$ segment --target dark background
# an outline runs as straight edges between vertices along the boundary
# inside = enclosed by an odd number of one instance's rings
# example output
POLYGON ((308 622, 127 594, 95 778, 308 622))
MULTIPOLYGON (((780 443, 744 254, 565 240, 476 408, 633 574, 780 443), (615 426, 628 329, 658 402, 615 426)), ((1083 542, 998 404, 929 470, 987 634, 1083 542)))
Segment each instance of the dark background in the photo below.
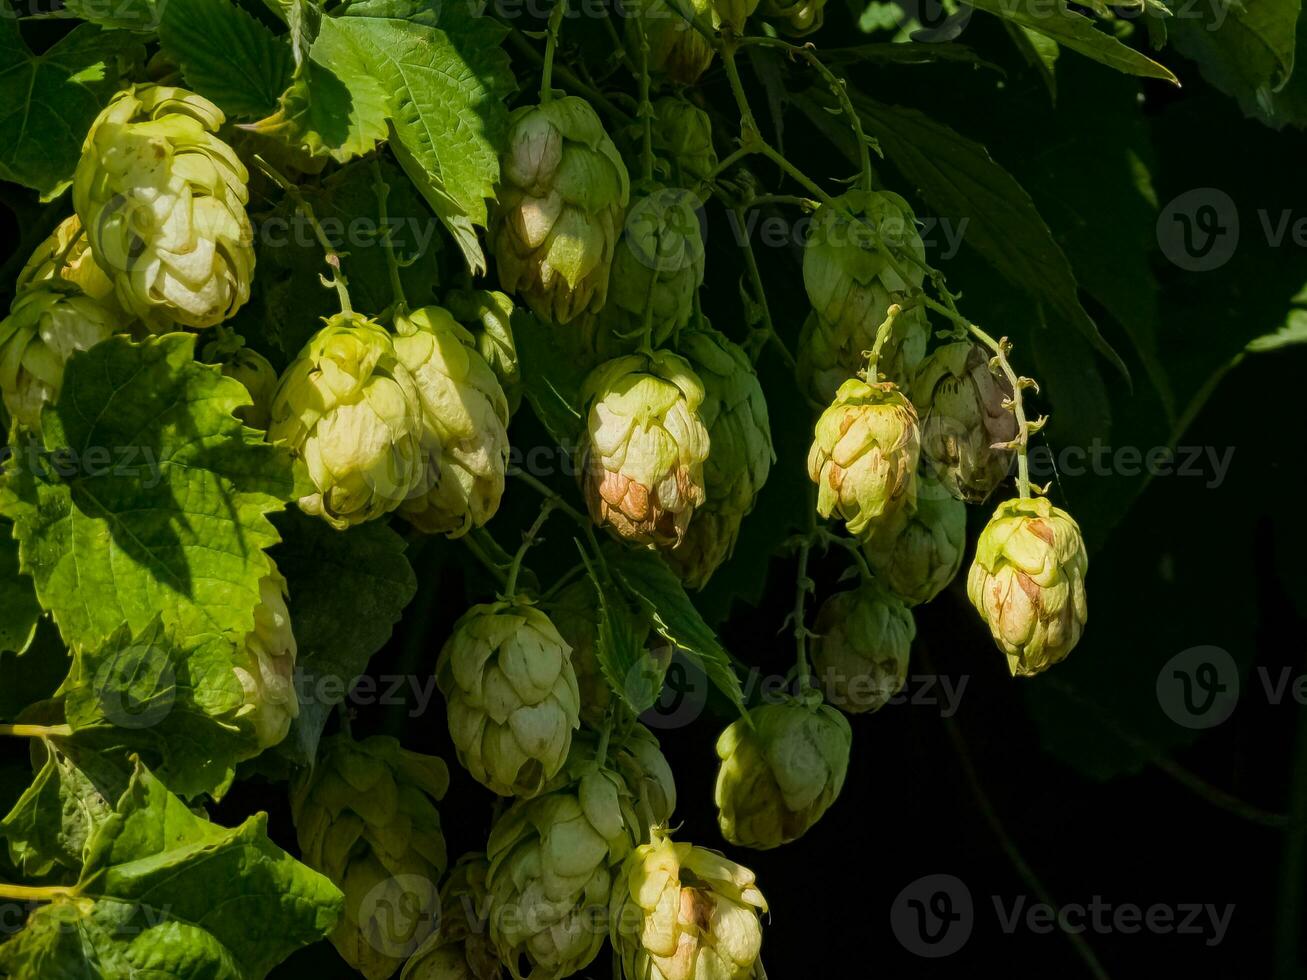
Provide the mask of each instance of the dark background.
MULTIPOLYGON (((954 977, 986 968, 1021 977, 1180 974, 1228 978, 1307 976, 1301 944, 1307 810, 1307 714, 1290 698, 1272 704, 1258 671, 1303 673, 1307 589, 1302 569, 1306 347, 1247 356, 1203 404, 1198 393, 1253 340, 1282 326, 1307 278, 1307 249, 1263 239, 1257 211, 1307 217, 1302 178, 1307 139, 1250 121, 1173 51, 1160 55, 1184 80, 1183 90, 1124 78, 1065 51, 1059 63, 1056 110, 1038 76, 1014 58, 996 21, 977 15, 961 37, 1002 69, 941 64, 853 70, 856 84, 883 101, 920 108, 979 142, 1028 189, 1085 287, 1083 301, 1132 371, 1129 382, 966 250, 944 264, 967 312, 994 333, 1014 336, 1018 368, 1047 382, 1045 447, 1186 445, 1235 449, 1232 468, 1218 487, 1202 476, 1143 479, 1119 472, 1061 478, 1051 496, 1079 518, 1091 545, 1089 628, 1071 659, 1038 679, 1014 681, 965 598, 962 580, 920 612, 912 675, 942 674, 966 686, 955 716, 944 718, 939 704, 899 704, 853 721, 854 747, 843 796, 805 840, 769 854, 725 849, 755 870, 772 909, 763 951, 773 980, 819 976, 954 977), (1064 932, 1003 931, 993 901, 1037 903, 1043 893, 1059 904, 1234 906, 1227 934, 1212 946, 1207 936, 1089 930, 1074 943, 1064 932), (1185 272, 1158 247, 1157 214, 1195 187, 1217 189, 1234 201, 1242 230, 1231 260, 1210 272, 1185 272), (1240 695, 1228 720, 1202 732, 1175 723, 1158 700, 1157 681, 1171 657, 1196 646, 1218 646, 1233 658, 1240 695), (975 905, 971 937, 952 955, 923 959, 902 945, 891 925, 896 898, 919 878, 937 873, 961 881, 975 905), (1162 377, 1142 363, 1140 348, 1152 349, 1162 377)), ((775 419, 780 462, 734 560, 699 600, 732 652, 764 674, 789 669, 793 646, 785 619, 794 599, 793 561, 761 559, 802 514, 805 419, 775 419)), ((429 673, 454 617, 494 588, 458 545, 427 541, 412 548, 419 595, 372 671, 429 673)), ((658 730, 679 783, 681 838, 721 847, 711 803, 715 738, 730 716, 714 697, 689 725, 658 730)), ((356 710, 355 735, 385 730, 453 762, 439 697, 424 716, 400 705, 356 710)), ((451 854, 482 847, 491 808, 490 795, 456 767, 444 810, 451 854)), ((709 263, 726 269, 708 283, 704 304, 718 327, 739 338, 736 250, 717 212, 709 212, 709 263)), ((210 811, 223 824, 266 808, 275 840, 295 849, 284 788, 255 774, 210 811)), ((780 332, 793 345, 804 308, 797 247, 760 253, 780 332)), ((788 155, 814 176, 843 177, 849 168, 791 112, 783 135, 788 155)), ((289 959, 275 976, 352 977, 328 944, 289 959)), ((571 552, 570 529, 557 518, 530 563, 546 582, 571 552)), ((28 779, 20 743, 0 741, 0 806, 8 806, 28 779)), ((536 499, 515 484, 493 529, 506 546, 535 512, 536 499)), ((843 559, 831 554, 816 565, 819 599, 840 587, 843 559)), ((548 440, 525 412, 514 421, 513 442, 524 449, 548 440)), ((0 210, 8 238, 34 203, 5 185, 14 214, 0 210)), ((12 698, 49 680, 18 675, 12 661, 0 662, 12 698)), ((792 383, 766 354, 759 366, 769 393, 792 383)), ((847 41, 852 15, 831 7, 831 44, 847 41)), ((727 105, 720 67, 701 86, 711 104, 727 105)), ((885 184, 911 197, 915 182, 887 167, 885 184)), ((606 953, 586 974, 608 976, 606 953)), ((986 516, 974 510, 971 542, 986 516)))

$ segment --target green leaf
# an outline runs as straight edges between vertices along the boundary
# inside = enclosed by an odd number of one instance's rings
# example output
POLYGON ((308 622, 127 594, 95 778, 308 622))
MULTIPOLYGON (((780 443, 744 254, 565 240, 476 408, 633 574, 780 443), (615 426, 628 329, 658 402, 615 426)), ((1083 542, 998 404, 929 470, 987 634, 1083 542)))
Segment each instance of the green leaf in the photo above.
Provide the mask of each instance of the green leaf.
POLYGON ((702 668, 710 681, 740 709, 744 710, 744 694, 729 655, 686 594, 681 583, 667 565, 652 551, 612 548, 605 551, 607 565, 620 582, 632 593, 644 602, 658 633, 673 643, 702 668))
POLYGON ((235 650, 231 639, 211 636, 197 643, 179 644, 156 621, 135 637, 125 626, 100 649, 74 655, 74 667, 64 687, 66 717, 76 743, 123 758, 139 753, 174 792, 189 798, 208 792, 218 798, 231 785, 236 763, 257 753, 257 744, 252 731, 237 724, 237 714, 244 704, 244 691, 233 669, 235 650))
POLYGON ((1165 21, 1174 47, 1197 63, 1204 78, 1217 88, 1236 99, 1244 113, 1271 123, 1282 109, 1280 93, 1292 74, 1295 62, 1296 38, 1301 0, 1248 0, 1241 2, 1215 0, 1210 4, 1194 4, 1185 7, 1184 15, 1165 21))
POLYGON ((236 829, 225 829, 200 818, 139 764, 113 814, 96 829, 87 846, 87 862, 72 896, 38 908, 29 918, 24 929, 0 948, 0 973, 18 977, 98 977, 121 980, 145 976, 202 977, 218 980, 259 980, 292 952, 327 935, 341 911, 343 896, 327 879, 291 858, 267 839, 267 814, 256 815, 236 829))
POLYGON ((978 251, 1004 277, 1042 303, 1050 320, 1069 322, 1124 375, 1129 375, 1124 363, 1100 333, 1080 303, 1072 268, 1024 189, 991 158, 986 148, 916 110, 884 105, 862 95, 853 94, 854 105, 871 133, 880 141, 888 159, 905 178, 914 182, 927 203, 940 215, 968 216, 964 240, 978 251))
MULTIPOLYGON (((1307 343, 1307 305, 1296 305, 1289 313, 1284 324, 1275 332, 1253 340, 1246 346, 1249 353, 1265 353, 1300 344, 1307 343)), ((1307 295, 1301 295, 1297 301, 1301 304, 1307 304, 1307 295)))
POLYGON ((194 335, 169 334, 138 344, 119 336, 72 357, 66 369, 61 398, 43 414, 44 443, 20 446, 0 488, 0 512, 15 522, 22 568, 33 577, 41 604, 52 612, 66 642, 74 650, 97 649, 125 624, 139 633, 157 617, 181 641, 211 633, 240 640, 254 628, 253 612, 260 600, 259 583, 271 567, 263 550, 279 540, 266 515, 297 496, 293 467, 285 450, 262 443, 262 433, 243 427, 230 413, 250 400, 244 386, 193 360, 194 335))
POLYGON ((1038 72, 1048 91, 1050 99, 1056 104, 1057 92, 1056 64, 1060 53, 1060 48, 1056 41, 1029 28, 1005 21, 1004 25, 1015 46, 1027 63, 1038 72))
POLYGON ((163 51, 178 62, 188 86, 217 104, 228 116, 261 118, 274 110, 283 91, 290 83, 293 65, 292 52, 284 40, 277 37, 256 19, 229 0, 177 0, 164 5, 159 37, 163 51))
POLYGON ((36 56, 25 44, 19 30, 19 22, 7 0, 0 0, 0 177, 38 190, 46 200, 56 195, 72 177, 87 130, 105 104, 120 87, 130 65, 143 59, 143 50, 128 34, 107 32, 93 25, 79 25, 46 52, 36 56))
POLYGON ((1039 0, 971 0, 971 5, 1047 37, 1067 48, 1126 74, 1160 79, 1179 85, 1178 80, 1172 71, 1097 28, 1093 20, 1075 12, 1062 0, 1053 7, 1039 0))
POLYGON ((18 543, 11 537, 12 527, 0 524, 0 651, 25 652, 32 641, 42 610, 36 598, 31 579, 19 570, 18 543))
POLYGON ((562 328, 542 322, 527 310, 519 307, 514 310, 511 326, 518 353, 524 394, 537 417, 557 443, 570 451, 578 445, 584 422, 581 403, 581 386, 592 365, 590 360, 576 356, 560 338, 562 331, 576 331, 570 326, 562 328))
POLYGON ((127 787, 129 770, 95 753, 63 746, 49 738, 40 742, 46 759, 33 782, 0 824, 0 839, 7 840, 12 861, 26 877, 45 878, 58 868, 60 880, 75 880, 82 870, 87 843, 95 832, 114 811, 115 804, 127 787))
POLYGON ((167 0, 110 0, 63 0, 63 8, 73 16, 105 28, 126 30, 147 33, 157 29, 167 0))
POLYGON ((297 684, 301 698, 300 713, 283 748, 299 761, 310 762, 316 757, 317 744, 332 707, 343 699, 354 679, 364 672, 372 655, 389 640, 395 623, 416 592, 416 579, 405 553, 405 540, 383 523, 372 522, 338 533, 323 521, 289 510, 276 521, 285 539, 275 552, 278 567, 287 579, 298 649, 297 684))

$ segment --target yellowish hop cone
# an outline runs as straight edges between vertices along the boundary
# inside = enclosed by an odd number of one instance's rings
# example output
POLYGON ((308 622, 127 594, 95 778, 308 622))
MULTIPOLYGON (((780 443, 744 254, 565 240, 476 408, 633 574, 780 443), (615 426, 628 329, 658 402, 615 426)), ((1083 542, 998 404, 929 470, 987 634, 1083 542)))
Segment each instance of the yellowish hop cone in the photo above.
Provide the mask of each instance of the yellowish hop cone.
POLYGON ((968 576, 968 595, 1007 658, 1013 676, 1031 676, 1064 659, 1079 640, 1088 615, 1084 581, 1089 561, 1078 524, 1064 511, 1039 497, 1011 499, 1000 504, 978 540, 976 555, 968 576))
POLYGON ((752 871, 713 851, 686 843, 674 843, 666 831, 655 831, 652 841, 635 849, 627 858, 613 895, 610 922, 611 937, 624 980, 746 980, 765 976, 761 966, 762 927, 759 914, 769 910, 752 871))

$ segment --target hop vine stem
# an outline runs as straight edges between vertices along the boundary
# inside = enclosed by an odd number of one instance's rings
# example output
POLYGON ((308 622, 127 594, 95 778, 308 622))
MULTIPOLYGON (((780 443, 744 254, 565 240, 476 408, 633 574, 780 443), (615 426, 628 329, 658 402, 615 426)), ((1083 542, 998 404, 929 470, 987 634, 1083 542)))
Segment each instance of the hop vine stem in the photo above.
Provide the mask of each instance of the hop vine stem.
POLYGON ((256 154, 253 159, 260 170, 282 189, 290 197, 309 223, 325 255, 325 261, 332 273, 329 279, 324 276, 324 282, 336 289, 342 312, 347 314, 353 312, 348 290, 348 283, 342 267, 341 255, 331 243, 311 206, 304 197, 299 187, 284 176, 263 157, 256 154))
POLYGON ((29 724, 0 724, 0 736, 6 736, 32 738, 45 737, 70 737, 73 733, 73 729, 68 724, 48 726, 29 724))
POLYGON ((538 515, 528 530, 524 533, 522 542, 514 556, 508 572, 504 588, 505 595, 511 601, 515 595, 518 578, 527 552, 537 541, 541 530, 551 514, 557 507, 561 498, 547 496, 542 503, 538 515))
POLYGON ((388 220, 388 201, 390 190, 389 184, 385 181, 378 158, 373 157, 371 164, 374 181, 374 188, 378 202, 379 218, 383 234, 383 242, 392 289, 398 310, 402 312, 407 311, 408 307, 401 277, 399 260, 395 253, 392 237, 392 230, 388 220))
POLYGON ((23 902, 50 902, 62 899, 70 899, 80 897, 80 893, 75 887, 53 886, 24 886, 0 881, 0 898, 23 902))
POLYGON ((548 34, 544 56, 540 88, 540 101, 542 105, 552 100, 552 82, 555 56, 562 22, 566 12, 566 0, 559 0, 550 14, 548 25, 548 34))

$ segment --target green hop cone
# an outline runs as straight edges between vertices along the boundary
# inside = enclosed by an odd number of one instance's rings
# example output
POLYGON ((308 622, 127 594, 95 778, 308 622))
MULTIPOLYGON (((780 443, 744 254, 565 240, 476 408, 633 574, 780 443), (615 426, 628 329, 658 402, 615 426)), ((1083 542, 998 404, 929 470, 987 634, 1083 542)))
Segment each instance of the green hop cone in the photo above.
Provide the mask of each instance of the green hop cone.
POLYGON ((850 534, 857 536, 879 524, 892 524, 912 501, 919 454, 919 437, 916 413, 910 401, 891 383, 868 384, 858 378, 843 382, 833 402, 819 417, 807 462, 810 479, 818 486, 817 510, 824 518, 837 514, 845 520, 850 534))
POLYGON ((674 775, 660 747, 658 740, 649 729, 636 722, 622 738, 615 738, 608 748, 608 756, 617 772, 622 776, 631 792, 637 843, 648 843, 655 828, 664 827, 669 823, 676 808, 677 794, 674 775))
POLYGON ((1002 446, 1017 438, 1017 424, 1012 410, 1004 404, 1012 397, 1011 387, 991 366, 987 350, 971 342, 958 342, 938 348, 920 367, 912 388, 922 421, 922 452, 927 470, 956 498, 970 503, 982 503, 1010 471, 1014 450, 1002 446))
POLYGON ((266 430, 270 424, 272 403, 279 381, 276 371, 264 356, 245 346, 239 336, 229 335, 205 346, 200 359, 205 363, 219 365, 223 375, 239 381, 249 393, 252 404, 236 409, 234 415, 250 427, 266 430))
POLYGON ((811 653, 813 671, 829 702, 847 712, 855 714, 879 710, 898 692, 906 681, 910 648, 916 633, 915 621, 904 603, 878 584, 873 582, 832 596, 823 603, 816 618, 811 653))
POLYGON ((437 683, 448 704, 448 726, 461 764, 482 784, 501 796, 533 797, 562 769, 579 723, 579 693, 568 646, 544 612, 529 605, 498 602, 474 606, 457 622, 440 655, 436 671, 437 683))
POLYGON ((443 797, 448 785, 448 770, 440 759, 404 750, 392 737, 376 736, 357 742, 342 734, 323 741, 316 766, 297 777, 291 788, 292 814, 304 862, 332 880, 345 895, 345 912, 329 938, 345 960, 370 980, 389 978, 430 934, 438 919, 437 883, 446 868, 446 847, 435 802, 443 797))
MULTIPOLYGON (((817 210, 804 251, 803 271, 806 290, 816 315, 806 326, 799 346, 800 381, 820 400, 826 401, 839 383, 859 373, 890 307, 923 282, 925 252, 910 205, 892 192, 851 190, 817 210)), ((880 359, 879 371, 905 389, 925 352, 930 330, 921 309, 912 308, 898 315, 880 359)))
POLYGON ((490 933, 502 961, 516 980, 555 980, 575 974, 593 962, 605 940, 604 924, 617 866, 636 843, 630 792, 623 779, 610 769, 594 767, 594 747, 578 739, 565 781, 542 796, 517 802, 498 819, 492 829, 487 850, 490 866, 487 885, 491 901, 490 933))
POLYGON ((237 655, 235 672, 244 692, 244 705, 237 717, 252 728, 260 750, 279 744, 288 734, 292 721, 300 711, 294 683, 297 654, 297 646, 287 605, 288 589, 285 579, 274 565, 260 581, 260 602, 254 612, 254 629, 247 635, 237 655))
POLYGON ((813 33, 821 27, 824 21, 824 9, 826 0, 764 0, 762 7, 762 15, 784 33, 798 37, 813 33))
POLYGON ((20 293, 13 302, 9 316, 0 322, 0 394, 11 416, 35 432, 40 432, 42 408, 58 400, 67 363, 74 353, 87 350, 125 328, 125 318, 121 312, 86 295, 76 285, 48 281, 20 293))
POLYGON ((1084 581, 1089 560, 1077 522, 1045 498, 1014 499, 1001 503, 978 539, 975 558, 968 575, 968 595, 1006 656, 1013 676, 1031 676, 1064 659, 1078 641, 1088 616, 1084 581))
POLYGON ((73 203, 88 237, 92 254, 114 285, 117 299, 124 309, 156 329, 172 322, 195 328, 210 327, 232 316, 248 299, 255 261, 252 229, 246 212, 248 172, 230 146, 215 135, 225 118, 215 104, 185 89, 155 85, 140 85, 119 93, 100 114, 88 132, 73 180, 73 203))
MULTIPOLYGON (((805 388, 820 402, 830 402, 843 382, 859 373, 875 343, 878 330, 885 317, 834 324, 813 310, 803 325, 797 348, 797 374, 805 388)), ((894 382, 906 394, 925 354, 930 336, 929 322, 920 308, 913 308, 902 312, 895 319, 877 358, 877 375, 894 382)))
POLYGON ((709 436, 697 411, 704 398, 704 387, 685 359, 665 351, 624 356, 599 366, 587 377, 582 394, 587 407, 587 429, 578 466, 589 511, 594 522, 630 542, 666 548, 681 543, 696 508, 704 502, 704 464, 709 454, 709 436))
POLYGON ((761 980, 766 976, 761 964, 762 926, 759 915, 769 910, 752 871, 710 850, 687 843, 674 843, 665 831, 655 831, 651 841, 634 849, 626 860, 613 894, 610 915, 610 937, 625 980, 761 980))
POLYGON ((754 13, 758 6, 758 0, 713 0, 712 4, 714 21, 714 25, 720 29, 728 26, 737 34, 744 34, 743 29, 748 18, 754 13))
POLYGON ((703 282, 705 259, 697 197, 680 188, 656 188, 632 202, 614 258, 612 282, 608 302, 600 316, 600 325, 619 337, 639 341, 648 322, 653 345, 660 345, 689 322, 694 310, 694 296, 703 282))
POLYGON ((633 64, 641 65, 641 40, 648 45, 647 63, 651 73, 681 85, 694 85, 710 65, 715 53, 710 37, 713 26, 712 6, 709 0, 633 0, 624 6, 627 45, 633 64))
POLYGON ((507 399, 493 370, 476 348, 473 336, 444 308, 432 306, 397 314, 394 347, 399 361, 413 377, 421 402, 424 440, 439 457, 439 480, 424 494, 412 496, 401 504, 398 512, 423 532, 458 537, 486 523, 497 511, 504 491, 509 449, 507 430, 509 411, 507 399))
POLYGON ((508 401, 510 416, 516 412, 523 396, 523 383, 518 355, 512 329, 512 319, 515 309, 511 298, 502 292, 482 290, 453 291, 444 298, 446 306, 458 321, 468 328, 474 337, 476 348, 497 377, 508 401))
POLYGON ((711 450, 704 467, 705 503, 697 509, 681 544, 666 554, 673 567, 690 587, 702 587, 733 551, 743 519, 752 511, 755 501, 767 479, 775 457, 765 396, 747 354, 723 335, 705 324, 687 331, 680 337, 680 349, 703 383, 705 395, 698 412, 709 434, 711 450))
POLYGON ((486 887, 489 864, 483 854, 468 854, 459 859, 440 891, 440 927, 432 932, 404 966, 400 980, 502 980, 502 966, 488 934, 489 902, 486 887))
POLYGON ((538 316, 555 323, 567 323, 583 313, 600 311, 606 300, 613 255, 629 196, 629 179, 626 167, 594 110, 581 98, 569 96, 517 109, 511 117, 507 152, 502 161, 498 203, 489 239, 504 290, 518 293, 538 316))
MULTIPOLYGON (((652 142, 655 172, 664 184, 691 192, 701 200, 706 196, 708 181, 719 163, 713 142, 712 125, 707 113, 684 97, 667 95, 653 101, 652 142)), ((643 138, 644 127, 638 123, 629 128, 627 140, 636 154, 643 138)))
POLYGON ((960 568, 966 544, 966 507, 930 477, 923 475, 918 478, 915 506, 899 520, 889 525, 876 526, 863 542, 863 549, 869 563, 883 583, 909 606, 924 604, 932 599, 953 580, 960 568))
POLYGON ((434 480, 434 461, 440 457, 423 425, 422 403, 415 378, 397 355, 391 335, 379 324, 358 314, 344 313, 332 317, 310 340, 282 377, 273 400, 268 441, 284 445, 304 461, 315 491, 299 500, 300 509, 342 529, 394 511, 404 501, 422 494, 434 480))
POLYGON ((724 729, 715 747, 721 763, 716 782, 715 797, 722 836, 732 844, 759 849, 772 849, 802 837, 838 798, 845 780, 851 747, 851 729, 842 714, 821 702, 820 695, 812 691, 807 698, 760 705, 724 729))
POLYGON ((84 233, 80 218, 75 213, 63 220, 56 229, 34 252, 18 276, 15 289, 18 294, 31 287, 57 279, 76 284, 85 295, 120 314, 125 323, 130 319, 116 303, 113 283, 93 259, 87 237, 84 233))

